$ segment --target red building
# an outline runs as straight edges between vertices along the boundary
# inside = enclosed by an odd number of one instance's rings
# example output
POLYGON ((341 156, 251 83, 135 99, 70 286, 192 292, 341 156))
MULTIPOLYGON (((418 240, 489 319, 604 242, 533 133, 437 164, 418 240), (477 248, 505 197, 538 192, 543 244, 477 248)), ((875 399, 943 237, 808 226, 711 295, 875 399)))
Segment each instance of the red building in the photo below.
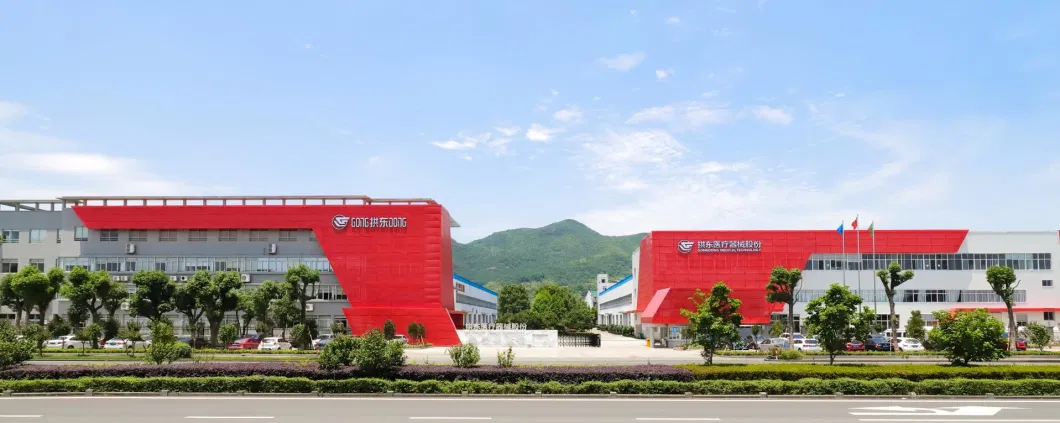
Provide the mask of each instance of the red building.
POLYGON ((143 198, 76 198, 73 209, 83 225, 92 230, 273 230, 281 228, 312 231, 349 303, 342 311, 352 331, 358 333, 381 327, 387 319, 392 320, 402 333, 410 322, 422 322, 426 329, 426 341, 440 346, 460 344, 456 329, 462 326, 462 313, 455 311, 454 300, 451 227, 456 226, 443 206, 429 199, 374 199, 366 197, 317 196, 313 197, 199 197, 184 199, 169 197, 143 198))

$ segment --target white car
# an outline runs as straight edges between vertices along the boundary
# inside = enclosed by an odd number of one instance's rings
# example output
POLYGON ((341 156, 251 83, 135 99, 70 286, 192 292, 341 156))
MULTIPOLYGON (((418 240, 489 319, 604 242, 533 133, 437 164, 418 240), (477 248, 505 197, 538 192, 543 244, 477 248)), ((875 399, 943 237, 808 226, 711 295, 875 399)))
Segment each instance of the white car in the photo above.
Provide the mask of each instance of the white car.
POLYGON ((65 335, 54 339, 48 340, 44 348, 58 348, 62 349, 85 348, 91 347, 91 343, 88 341, 80 341, 74 340, 75 336, 73 335, 65 335))
POLYGON ((317 349, 321 341, 334 339, 335 336, 332 334, 321 334, 316 338, 312 340, 311 345, 313 349, 317 349))
POLYGON ((815 352, 823 350, 816 339, 796 339, 793 344, 795 349, 799 351, 810 352, 815 352))
POLYGON ((282 338, 276 337, 267 337, 259 344, 258 349, 261 350, 292 350, 292 345, 287 341, 282 338))
POLYGON ((925 347, 921 344, 919 340, 914 338, 899 338, 897 346, 898 351, 907 352, 912 352, 925 351, 925 347))

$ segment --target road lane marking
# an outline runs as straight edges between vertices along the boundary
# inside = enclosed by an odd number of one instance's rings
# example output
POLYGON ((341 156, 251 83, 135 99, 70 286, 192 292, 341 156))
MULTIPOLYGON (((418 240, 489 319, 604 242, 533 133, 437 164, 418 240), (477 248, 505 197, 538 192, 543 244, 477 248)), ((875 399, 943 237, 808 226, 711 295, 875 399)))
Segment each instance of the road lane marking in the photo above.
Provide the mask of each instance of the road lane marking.
POLYGON ((186 416, 185 419, 273 419, 273 416, 186 416))
POLYGON ((491 420, 491 417, 409 417, 410 420, 491 420))
POLYGON ((641 421, 719 421, 719 418, 636 418, 636 420, 641 421))
POLYGON ((1002 423, 1018 423, 1025 422, 1048 423, 1053 423, 1060 422, 1060 419, 1029 419, 1021 418, 999 419, 929 419, 925 418, 919 419, 909 419, 911 418, 901 419, 896 418, 894 419, 858 419, 862 422, 904 422, 908 423, 919 422, 945 422, 949 423, 962 422, 979 422, 1002 423))
POLYGON ((0 418, 38 418, 42 417, 42 415, 0 415, 0 418))

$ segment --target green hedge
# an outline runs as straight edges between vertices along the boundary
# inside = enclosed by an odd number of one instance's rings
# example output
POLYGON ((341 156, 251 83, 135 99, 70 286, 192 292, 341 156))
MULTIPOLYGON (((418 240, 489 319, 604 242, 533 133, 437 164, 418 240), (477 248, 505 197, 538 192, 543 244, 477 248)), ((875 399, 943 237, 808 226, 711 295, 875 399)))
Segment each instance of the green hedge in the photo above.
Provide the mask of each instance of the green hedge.
MULTIPOLYGON (((195 349, 194 352, 200 354, 220 354, 243 355, 269 355, 273 354, 288 355, 318 355, 321 351, 313 350, 284 350, 280 351, 266 350, 247 350, 243 349, 239 350, 217 349, 195 349)), ((127 354, 131 351, 138 353, 144 352, 146 348, 136 348, 134 349, 86 349, 84 353, 91 354, 127 354)), ((72 349, 44 349, 44 354, 69 354, 74 355, 83 353, 79 347, 72 349)))
POLYGON ((979 380, 967 379, 933 380, 918 382, 896 379, 860 380, 851 379, 782 381, 775 380, 745 381, 716 380, 692 382, 643 381, 589 382, 568 386, 556 382, 538 383, 526 382, 510 384, 474 381, 390 381, 378 379, 314 380, 302 378, 265 377, 208 377, 203 378, 90 378, 59 380, 34 380, 0 381, 0 390, 11 390, 18 393, 78 392, 90 389, 96 392, 157 392, 163 390, 200 393, 226 393, 242 391, 253 393, 381 393, 389 391, 400 393, 419 393, 526 394, 541 392, 547 394, 603 394, 614 392, 621 394, 681 394, 688 392, 700 395, 753 395, 762 392, 774 395, 830 395, 836 393, 851 395, 906 395, 912 392, 922 395, 984 395, 989 393, 1008 396, 1060 396, 1060 380, 979 380))
MULTIPOLYGON (((844 352, 839 356, 879 356, 902 357, 937 357, 942 358, 944 354, 938 351, 898 352, 861 351, 855 352, 844 352)), ((740 350, 722 350, 715 353, 716 355, 725 356, 764 356, 768 355, 768 351, 740 350)), ((1030 350, 1016 352, 1011 355, 1015 356, 1060 356, 1060 351, 1047 351, 1030 350)), ((822 351, 802 352, 808 356, 822 356, 827 357, 829 353, 822 351)))
POLYGON ((842 365, 788 364, 755 364, 753 365, 679 365, 675 367, 691 370, 697 380, 737 380, 742 381, 765 380, 777 380, 794 381, 808 378, 831 379, 849 378, 862 380, 899 379, 914 381, 961 378, 968 379, 1016 380, 1029 379, 1044 379, 1060 381, 1060 366, 1051 365, 1003 366, 1005 365, 959 367, 921 364, 895 365, 842 365))

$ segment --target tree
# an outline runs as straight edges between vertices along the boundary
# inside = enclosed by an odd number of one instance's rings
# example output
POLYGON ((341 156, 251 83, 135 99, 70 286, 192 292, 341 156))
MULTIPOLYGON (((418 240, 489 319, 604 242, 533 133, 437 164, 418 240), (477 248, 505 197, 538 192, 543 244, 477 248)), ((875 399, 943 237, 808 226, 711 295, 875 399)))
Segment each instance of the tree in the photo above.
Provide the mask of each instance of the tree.
POLYGON ((1008 320, 1008 333, 1011 335, 1008 337, 1009 347, 1015 351, 1016 336, 1018 332, 1013 309, 1014 301, 1014 293, 1019 284, 1012 268, 1005 266, 992 266, 987 269, 986 275, 988 282, 995 293, 1000 296, 1006 307, 1008 320))
POLYGON ((862 302, 862 298, 850 291, 848 287, 833 283, 822 297, 813 300, 808 303, 806 309, 808 316, 807 322, 812 331, 819 339, 822 346, 829 355, 829 363, 834 365, 834 358, 844 350, 851 333, 851 326, 855 321, 858 314, 858 309, 862 302))
POLYGON ((855 316, 850 329, 850 339, 857 340, 863 342, 867 342, 870 335, 875 329, 876 312, 868 306, 864 306, 860 312, 855 316))
POLYGON ((786 330, 786 324, 781 321, 773 321, 770 328, 769 333, 770 337, 780 337, 786 330))
POLYGON ((284 297, 273 301, 269 306, 268 310, 272 320, 282 328, 282 332, 281 336, 286 337, 287 329, 296 322, 300 314, 298 309, 298 305, 292 298, 284 297))
POLYGON ((240 323, 240 332, 241 336, 246 336, 249 330, 251 322, 257 317, 254 305, 254 289, 248 289, 244 287, 237 294, 239 299, 236 311, 237 313, 237 319, 240 323))
POLYGON ((411 338, 412 342, 417 342, 421 339, 419 335, 419 326, 417 322, 410 322, 407 328, 407 332, 409 337, 411 338))
POLYGON ((973 311, 959 311, 952 313, 947 310, 941 310, 933 313, 939 323, 930 333, 929 337, 937 350, 943 351, 946 357, 955 365, 966 365, 973 361, 996 361, 1009 355, 1009 350, 1005 348, 1005 328, 1002 322, 994 318, 984 309, 978 309, 973 311))
POLYGON ((0 278, 0 306, 6 306, 15 313, 15 317, 14 324, 16 328, 21 326, 22 317, 27 308, 25 299, 15 293, 14 289, 15 273, 9 273, 0 278))
POLYGON ((313 337, 308 327, 304 324, 299 323, 293 326, 291 332, 291 337, 290 342, 298 349, 310 349, 311 347, 313 337))
POLYGON ((336 321, 330 325, 330 330, 333 335, 339 335, 347 333, 347 329, 346 325, 340 322, 336 321))
POLYGON ((199 287, 203 287, 208 286, 210 277, 208 271, 202 270, 195 273, 191 279, 187 282, 176 286, 172 299, 172 303, 174 310, 184 315, 187 321, 187 328, 192 328, 193 336, 199 335, 194 330, 198 323, 204 312, 200 306, 198 299, 199 291, 199 287))
POLYGON ((244 285, 238 272, 218 272, 211 275, 208 271, 203 270, 196 273, 195 277, 185 285, 193 294, 201 315, 205 317, 209 325, 211 335, 210 344, 217 345, 219 330, 226 314, 237 309, 240 300, 239 291, 244 285))
POLYGON ((44 343, 51 338, 50 334, 46 327, 38 324, 29 324, 21 329, 21 333, 27 341, 31 342, 38 351, 38 355, 43 356, 44 343))
POLYGON ((1028 324, 1026 329, 1028 334, 1028 342, 1034 347, 1042 351, 1052 342, 1053 334, 1053 329, 1035 322, 1028 324))
POLYGON ((56 314, 48 324, 47 329, 52 338, 56 338, 70 334, 72 330, 70 323, 64 319, 60 315, 56 314))
POLYGON ((690 298, 695 306, 695 310, 682 309, 681 313, 689 320, 689 330, 696 344, 702 345, 704 349, 702 353, 707 365, 711 365, 715 351, 740 339, 738 328, 742 321, 742 315, 738 312, 742 302, 738 299, 730 297, 732 291, 722 282, 718 282, 713 287, 709 296, 701 290, 697 289, 694 296, 690 298))
POLYGON ((922 342, 927 338, 925 330, 925 323, 919 310, 914 310, 910 312, 910 316, 907 322, 905 333, 906 337, 916 339, 922 342))
POLYGON ((113 318, 115 312, 128 297, 128 291, 124 284, 112 280, 108 272, 104 271, 98 271, 92 272, 80 266, 76 266, 68 274, 65 282, 59 292, 70 301, 71 306, 89 313, 93 322, 101 323, 100 311, 105 309, 108 313, 108 318, 113 318))
POLYGON ((788 305, 787 333, 795 334, 798 330, 794 324, 794 306, 797 301, 798 288, 802 278, 801 270, 794 268, 788 270, 781 266, 776 266, 771 273, 769 282, 766 288, 766 300, 771 303, 779 303, 788 305))
POLYGON ((137 343, 143 341, 142 334, 141 335, 142 327, 138 321, 128 321, 125 327, 119 330, 118 336, 122 339, 126 340, 127 342, 126 348, 133 349, 137 343))
POLYGON ((289 269, 285 275, 285 296, 297 303, 299 307, 298 314, 298 323, 305 324, 307 320, 306 315, 307 302, 313 298, 310 291, 310 287, 315 288, 316 284, 320 282, 320 271, 310 268, 303 263, 289 269))
POLYGON ((425 339, 426 333, 426 329, 423 323, 416 323, 417 327, 417 332, 420 342, 423 343, 425 339))
POLYGON ((281 286, 278 282, 270 280, 266 280, 258 287, 252 291, 251 298, 253 314, 259 323, 259 333, 271 333, 275 325, 270 311, 270 307, 274 301, 279 300, 282 296, 281 286))
POLYGON ((71 304, 67 311, 67 318, 72 329, 78 329, 83 328, 90 317, 90 312, 81 305, 75 304, 71 304))
POLYGON ((35 349, 31 341, 17 339, 17 328, 13 327, 7 320, 0 320, 0 368, 4 368, 20 364, 32 358, 35 349))
MULTIPOLYGON (((570 288, 551 283, 541 286, 536 293, 529 311, 537 315, 544 327, 563 331, 568 329, 583 330, 591 328, 595 323, 595 316, 591 316, 591 311, 582 299, 577 296, 570 288)), ((516 316, 528 316, 521 312, 506 316, 507 319, 512 319, 516 316)))
POLYGON ((91 345, 92 349, 98 349, 98 340, 103 334, 103 329, 99 324, 93 323, 81 329, 76 332, 74 340, 81 341, 82 347, 82 355, 84 355, 87 344, 91 345))
POLYGON ((888 300, 889 309, 888 326, 891 330, 891 344, 896 346, 897 342, 898 322, 895 313, 895 303, 894 299, 898 287, 912 279, 915 273, 911 270, 903 270, 896 260, 889 265, 887 269, 880 269, 875 273, 880 280, 888 300))
POLYGON ((524 286, 517 284, 503 286, 498 295, 498 304, 497 308, 498 316, 502 316, 514 314, 530 309, 530 298, 524 286))
POLYGON ((762 330, 762 329, 761 325, 753 325, 751 328, 751 334, 755 343, 757 344, 759 336, 762 330))
POLYGON ((396 334, 396 327, 393 321, 388 318, 384 323, 383 328, 383 332, 384 336, 387 340, 391 340, 395 338, 396 334))
POLYGON ((46 274, 42 272, 35 266, 25 266, 15 274, 12 285, 13 292, 24 299, 26 312, 35 307, 39 312, 39 324, 46 325, 45 315, 49 305, 53 302, 65 280, 65 273, 60 268, 53 268, 46 274))
POLYGON ((133 275, 132 282, 137 288, 131 299, 130 306, 135 315, 144 317, 154 322, 163 320, 164 314, 173 311, 173 298, 176 292, 176 285, 164 272, 156 270, 147 271, 141 270, 133 275))

